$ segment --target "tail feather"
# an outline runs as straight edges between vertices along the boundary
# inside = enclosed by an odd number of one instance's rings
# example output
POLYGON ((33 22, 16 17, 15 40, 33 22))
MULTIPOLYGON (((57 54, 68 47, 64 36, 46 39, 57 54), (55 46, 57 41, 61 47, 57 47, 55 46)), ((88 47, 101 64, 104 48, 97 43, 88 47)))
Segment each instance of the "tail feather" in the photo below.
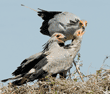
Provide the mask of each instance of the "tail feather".
POLYGON ((18 80, 12 82, 12 86, 17 86, 15 85, 19 86, 26 83, 27 82, 21 83, 22 79, 18 80))
POLYGON ((34 73, 29 77, 29 81, 33 81, 37 79, 41 79, 48 75, 48 72, 44 71, 43 69, 39 69, 36 73, 34 73))
POLYGON ((3 79, 5 80, 1 80, 1 82, 5 82, 9 80, 10 79, 3 79))
POLYGON ((11 74, 14 76, 19 75, 20 74, 22 70, 21 66, 20 66, 11 74))
POLYGON ((2 80, 1 81, 1 82, 5 82, 9 80, 14 80, 20 78, 22 78, 22 75, 20 75, 10 78, 2 80))
POLYGON ((18 80, 12 82, 13 87, 15 85, 19 85, 17 86, 25 84, 26 82, 30 82, 29 79, 29 78, 31 74, 26 74, 26 75, 18 80))

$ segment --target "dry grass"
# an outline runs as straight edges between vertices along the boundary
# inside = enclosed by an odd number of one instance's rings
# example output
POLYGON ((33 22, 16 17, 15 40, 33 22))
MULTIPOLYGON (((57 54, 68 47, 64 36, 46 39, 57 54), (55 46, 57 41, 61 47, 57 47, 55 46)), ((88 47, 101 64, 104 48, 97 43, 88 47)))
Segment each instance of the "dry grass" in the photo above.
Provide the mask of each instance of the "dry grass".
POLYGON ((45 77, 50 80, 46 81, 48 80, 44 81, 40 81, 36 82, 33 84, 32 85, 28 84, 20 86, 12 87, 10 83, 6 86, 3 86, 1 83, 0 91, 1 93, 0 94, 110 94, 110 69, 105 69, 101 67, 99 70, 97 70, 95 74, 86 75, 82 75, 82 76, 84 80, 84 82, 81 81, 80 76, 75 76, 76 72, 73 73, 69 75, 68 78, 69 79, 60 79, 56 78, 56 79, 52 77, 45 77), (75 75, 74 79, 71 78, 73 78, 73 75, 74 77, 75 75), (69 76, 71 75, 71 77, 69 76))
POLYGON ((40 82, 42 81, 37 82, 32 85, 27 84, 25 85, 13 87, 11 87, 11 84, 9 84, 6 86, 1 86, 0 90, 1 92, 0 94, 74 94, 72 93, 77 94, 102 94, 106 93, 104 94, 110 94, 105 92, 109 92, 110 88, 110 70, 103 69, 96 71, 96 74, 93 74, 85 76, 83 74, 83 78, 88 78, 87 80, 83 82, 78 79, 79 78, 71 79, 57 79, 50 77, 49 78, 50 81, 44 81, 40 82))

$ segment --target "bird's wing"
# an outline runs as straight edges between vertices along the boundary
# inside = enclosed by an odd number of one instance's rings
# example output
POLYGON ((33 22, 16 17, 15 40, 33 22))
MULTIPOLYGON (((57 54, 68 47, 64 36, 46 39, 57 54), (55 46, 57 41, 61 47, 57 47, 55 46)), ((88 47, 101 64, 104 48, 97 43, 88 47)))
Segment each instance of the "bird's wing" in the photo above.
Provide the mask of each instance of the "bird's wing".
POLYGON ((69 24, 67 23, 75 24, 75 21, 76 23, 79 19, 80 21, 80 18, 74 14, 72 13, 66 12, 62 12, 64 13, 61 13, 57 15, 53 16, 55 17, 48 22, 50 23, 54 22, 52 21, 55 20, 64 24, 65 25, 69 24))
MULTIPOLYGON (((39 16, 44 20, 40 29, 41 29, 40 31, 42 34, 50 36, 54 34, 53 33, 57 32, 62 33, 65 35, 66 35, 68 41, 69 40, 73 38, 72 35, 72 33, 73 35, 75 31, 80 27, 78 23, 80 20, 81 19, 72 13, 67 12, 55 11, 48 11, 38 8, 40 10, 38 11, 31 8, 30 9, 36 11, 38 13, 38 17, 39 16)), ((81 26, 83 25, 84 26, 86 25, 87 27, 87 21, 83 24, 81 20, 82 25, 81 26)), ((30 8, 22 4, 20 5, 25 7, 28 8, 30 8)))
POLYGON ((49 20, 55 16, 55 15, 63 12, 59 11, 48 11, 38 8, 40 11, 38 11, 38 16, 39 16, 44 20, 49 20))
POLYGON ((23 61, 19 67, 12 73, 12 75, 16 75, 14 76, 21 74, 26 73, 32 68, 41 60, 46 56, 50 54, 52 52, 49 51, 50 47, 50 45, 51 45, 53 41, 48 41, 44 46, 43 50, 44 49, 43 51, 33 55, 23 61))
POLYGON ((26 78, 24 77, 29 75, 31 76, 28 77, 28 81, 32 81, 36 79, 39 79, 45 77, 48 73, 44 70, 41 68, 44 66, 48 63, 47 58, 45 57, 37 63, 33 68, 31 68, 29 72, 25 74, 26 75, 22 78, 26 78), (33 70, 32 72, 30 71, 33 70), (30 75, 30 74, 31 74, 31 75, 30 75))
POLYGON ((25 72, 26 72, 24 76, 19 80, 14 81, 12 84, 15 85, 21 85, 25 83, 27 82, 25 81, 30 81, 28 82, 35 80, 35 79, 39 79, 45 77, 48 73, 44 70, 41 68, 44 66, 48 63, 46 56, 42 56, 43 54, 39 57, 40 58, 35 59, 27 65, 25 66, 22 72, 22 73, 25 72), (32 63, 34 63, 34 65, 32 68, 32 63), (28 70, 29 71, 26 70, 27 68, 28 70))
POLYGON ((42 52, 39 53, 34 55, 23 61, 19 67, 12 73, 12 75, 16 75, 15 76, 20 74, 27 73, 30 69, 34 67, 36 63, 40 61, 40 60, 46 56, 47 55, 42 54, 42 52))
POLYGON ((80 18, 75 15, 72 13, 66 12, 62 12, 64 13, 61 13, 57 15, 54 16, 54 18, 50 19, 48 23, 49 26, 48 29, 50 36, 54 34, 53 33, 57 32, 62 33, 65 35, 66 35, 66 36, 68 40, 71 35, 71 38, 69 39, 74 38, 72 36, 74 33, 79 27, 78 23, 80 19, 80 18))
POLYGON ((54 16, 62 12, 52 11, 47 11, 40 9, 42 11, 38 11, 38 16, 39 16, 44 20, 41 27, 40 26, 40 31, 42 34, 50 36, 48 29, 49 26, 48 23, 50 19, 54 18, 54 16))
POLYGON ((47 61, 48 62, 43 68, 43 70, 47 71, 46 72, 54 74, 62 72, 69 69, 72 65, 72 63, 73 59, 71 58, 69 53, 65 50, 63 50, 59 49, 58 51, 56 50, 52 53, 47 56, 46 55, 47 61))
POLYGON ((1 82, 5 82, 9 80, 14 80, 20 78, 22 78, 23 75, 17 75, 17 76, 10 78, 1 80, 1 82))
POLYGON ((22 61, 21 65, 23 65, 27 63, 27 61, 32 60, 38 57, 42 54, 42 52, 38 52, 40 53, 37 53, 29 57, 22 61))
POLYGON ((41 27, 40 28, 40 32, 45 35, 51 36, 55 33, 61 33, 65 35, 66 35, 68 41, 69 40, 73 38, 73 36, 72 36, 77 29, 79 29, 79 24, 80 18, 73 14, 74 13, 64 12, 50 11, 48 11, 40 9, 42 11, 38 11, 38 15, 44 20, 41 27))

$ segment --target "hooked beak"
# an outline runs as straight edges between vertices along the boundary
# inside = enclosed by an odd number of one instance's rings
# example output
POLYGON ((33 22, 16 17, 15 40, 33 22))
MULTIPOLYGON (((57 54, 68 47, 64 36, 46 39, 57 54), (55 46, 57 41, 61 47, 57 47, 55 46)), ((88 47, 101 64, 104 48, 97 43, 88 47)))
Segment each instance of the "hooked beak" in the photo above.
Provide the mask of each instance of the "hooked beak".
POLYGON ((66 35, 64 38, 65 39, 67 39, 66 35))
POLYGON ((67 38, 66 35, 63 39, 64 43, 67 39, 67 38))
POLYGON ((85 26, 82 26, 83 31, 82 32, 85 30, 85 26))

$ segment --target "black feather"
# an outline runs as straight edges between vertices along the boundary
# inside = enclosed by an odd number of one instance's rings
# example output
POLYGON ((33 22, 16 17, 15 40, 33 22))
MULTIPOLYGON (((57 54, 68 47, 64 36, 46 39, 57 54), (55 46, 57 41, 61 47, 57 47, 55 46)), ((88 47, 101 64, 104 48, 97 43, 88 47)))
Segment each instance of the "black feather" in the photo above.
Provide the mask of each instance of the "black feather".
POLYGON ((57 11, 48 11, 40 9, 38 9, 42 11, 38 11, 38 16, 39 16, 44 20, 41 27, 40 28, 41 30, 40 31, 42 34, 50 36, 50 34, 48 30, 49 26, 48 23, 50 19, 54 18, 55 15, 63 12, 57 11))
POLYGON ((32 68, 41 60, 47 55, 43 54, 38 57, 32 60, 30 60, 24 63, 27 63, 24 67, 22 62, 22 65, 17 68, 12 74, 16 76, 16 75, 28 73, 27 72, 32 68))
POLYGON ((5 80, 1 80, 1 82, 5 82, 9 80, 10 79, 3 79, 5 80))

